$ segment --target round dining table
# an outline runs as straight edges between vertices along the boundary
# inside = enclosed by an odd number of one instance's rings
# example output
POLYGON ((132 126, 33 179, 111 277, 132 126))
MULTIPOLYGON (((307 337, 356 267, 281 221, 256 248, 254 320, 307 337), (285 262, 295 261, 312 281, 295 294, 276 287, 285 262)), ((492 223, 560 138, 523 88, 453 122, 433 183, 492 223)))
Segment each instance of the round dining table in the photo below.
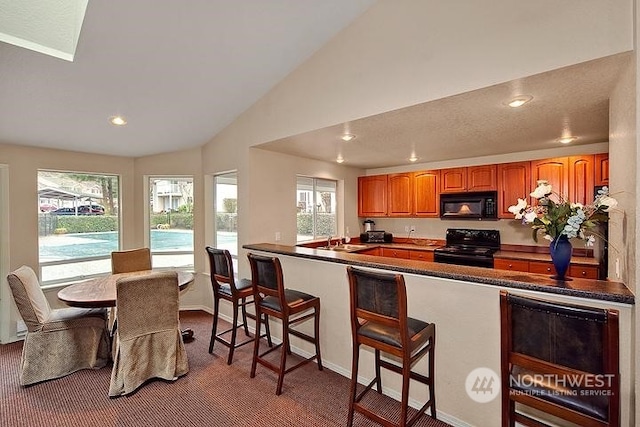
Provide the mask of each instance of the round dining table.
MULTIPOLYGON (((87 308, 108 307, 116 307, 116 283, 118 279, 145 275, 154 272, 153 270, 141 271, 106 275, 67 286, 58 292, 58 298, 70 306, 87 308)), ((190 272, 178 271, 178 285, 181 290, 186 289, 194 280, 194 274, 190 272)))

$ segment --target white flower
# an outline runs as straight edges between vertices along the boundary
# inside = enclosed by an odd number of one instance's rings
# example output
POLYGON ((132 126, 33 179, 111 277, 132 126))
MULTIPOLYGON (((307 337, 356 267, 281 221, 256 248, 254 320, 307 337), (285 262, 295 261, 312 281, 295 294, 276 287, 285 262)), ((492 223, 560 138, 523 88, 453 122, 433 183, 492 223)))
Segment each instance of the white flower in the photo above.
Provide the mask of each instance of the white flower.
POLYGON ((509 207, 507 210, 515 215, 515 219, 521 219, 523 215, 523 211, 527 208, 527 203, 525 199, 522 199, 518 198, 518 203, 509 207))
POLYGON ((570 206, 573 209, 583 209, 584 207, 584 205, 580 203, 576 202, 577 203, 571 203, 570 206))
POLYGON ((553 239, 549 234, 545 234, 544 237, 544 239, 551 241, 553 241, 553 239))
POLYGON ((525 223, 531 223, 537 218, 537 214, 535 211, 531 211, 524 214, 524 219, 525 223))
POLYGON ((530 193, 530 196, 534 198, 539 199, 544 197, 552 193, 552 186, 545 181, 538 181, 538 185, 534 191, 530 193))
POLYGON ((594 246, 595 241, 595 237, 593 235, 589 235, 586 239, 586 246, 594 246))
POLYGON ((616 207, 618 203, 617 200, 609 196, 602 196, 597 199, 597 203, 596 206, 598 207, 602 206, 606 206, 605 212, 610 212, 616 207))

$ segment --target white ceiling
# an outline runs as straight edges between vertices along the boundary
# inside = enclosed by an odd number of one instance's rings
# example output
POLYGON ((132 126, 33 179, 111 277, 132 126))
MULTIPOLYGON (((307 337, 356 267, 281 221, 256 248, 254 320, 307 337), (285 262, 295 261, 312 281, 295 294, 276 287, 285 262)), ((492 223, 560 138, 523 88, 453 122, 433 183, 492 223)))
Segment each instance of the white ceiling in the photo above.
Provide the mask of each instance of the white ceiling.
MULTIPOLYGON (((0 41, 0 143, 47 147, 86 152, 136 157, 200 146, 209 140, 371 5, 375 0, 191 0, 187 2, 176 0, 95 0, 88 3, 73 63, 0 41), (117 128, 108 123, 108 117, 123 114, 129 122, 125 127, 117 128)), ((0 32, 21 32, 16 24, 0 20, 0 32)), ((37 5, 37 1, 21 2, 1 0, 0 11, 7 18, 7 5, 19 3, 37 5)), ((54 34, 51 41, 54 49, 61 45, 60 34, 54 34)), ((64 14, 48 12, 54 23, 64 14)), ((37 23, 40 28, 60 28, 56 25, 37 23)), ((25 28, 26 37, 32 37, 34 32, 25 28)), ((33 16, 44 16, 35 10, 33 16)))
MULTIPOLYGON (((89 1, 73 63, 5 43, 0 44, 0 143, 58 148, 76 151, 137 157, 200 146, 208 141, 367 8, 375 0, 241 0, 191 0, 188 4, 177 0, 89 1), (109 116, 122 113, 129 122, 119 129, 108 123, 109 116)), ((344 164, 368 169, 405 165, 413 152, 421 163, 558 147, 555 140, 566 132, 579 137, 576 145, 608 141, 608 96, 629 54, 621 54, 530 77, 263 144, 266 149, 333 162, 341 154, 344 164), (521 109, 510 109, 503 104, 515 89, 535 99, 521 109), (345 144, 338 136, 347 128, 358 137, 345 144)))

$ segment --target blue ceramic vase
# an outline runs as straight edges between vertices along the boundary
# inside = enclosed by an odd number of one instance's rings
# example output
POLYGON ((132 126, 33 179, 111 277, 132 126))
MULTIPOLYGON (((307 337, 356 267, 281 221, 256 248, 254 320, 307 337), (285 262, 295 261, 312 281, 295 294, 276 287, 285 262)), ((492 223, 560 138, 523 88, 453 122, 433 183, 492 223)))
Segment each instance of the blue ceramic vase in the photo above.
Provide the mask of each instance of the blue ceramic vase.
POLYGON ((556 273, 556 275, 551 277, 557 280, 568 280, 565 276, 569 266, 572 254, 572 246, 566 235, 562 235, 554 239, 550 244, 550 253, 556 273))

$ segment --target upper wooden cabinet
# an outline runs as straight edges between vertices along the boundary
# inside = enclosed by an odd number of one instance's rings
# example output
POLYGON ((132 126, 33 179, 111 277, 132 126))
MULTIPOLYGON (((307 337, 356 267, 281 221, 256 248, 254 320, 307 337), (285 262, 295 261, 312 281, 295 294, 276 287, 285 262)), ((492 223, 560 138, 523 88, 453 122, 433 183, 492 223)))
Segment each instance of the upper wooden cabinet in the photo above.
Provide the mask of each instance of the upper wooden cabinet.
POLYGON ((592 202, 594 198, 594 178, 595 172, 593 155, 585 155, 583 156, 572 156, 568 158, 569 168, 569 200, 573 203, 579 203, 586 205, 592 202))
POLYGON ((496 165, 482 165, 469 167, 445 169, 440 171, 441 176, 440 181, 441 182, 440 189, 441 193, 453 193, 471 191, 495 191, 497 188, 496 169, 496 165))
POLYGON ((430 171, 426 171, 416 172, 414 175, 414 215, 420 217, 439 217, 439 186, 440 174, 438 170, 434 170, 430 171))
POLYGON ((493 191, 497 190, 497 169, 496 165, 484 165, 480 166, 467 167, 467 191, 493 191))
MULTIPOLYGON (((530 192, 536 188, 538 180, 545 180, 552 186, 552 190, 564 198, 569 197, 568 181, 569 183, 569 162, 567 157, 560 158, 556 158, 531 161, 531 183, 530 192)), ((536 203, 533 199, 532 203, 536 203)))
POLYGON ((594 156, 595 170, 595 174, 594 185, 599 186, 609 186, 609 157, 608 153, 603 153, 601 154, 597 154, 594 156))
POLYGON ((531 176, 530 167, 530 162, 521 162, 500 164, 497 166, 498 184, 498 218, 504 218, 513 219, 515 215, 508 211, 509 206, 517 204, 517 198, 524 198, 529 204, 529 193, 532 191, 530 187, 531 176))
POLYGON ((364 176, 358 178, 358 216, 363 217, 372 217, 387 216, 387 175, 377 175, 375 176, 364 176))
POLYGON ((413 188, 414 184, 414 180, 413 173, 400 173, 396 174, 391 174, 387 175, 387 195, 388 203, 387 216, 409 216, 413 214, 414 196, 413 188))

